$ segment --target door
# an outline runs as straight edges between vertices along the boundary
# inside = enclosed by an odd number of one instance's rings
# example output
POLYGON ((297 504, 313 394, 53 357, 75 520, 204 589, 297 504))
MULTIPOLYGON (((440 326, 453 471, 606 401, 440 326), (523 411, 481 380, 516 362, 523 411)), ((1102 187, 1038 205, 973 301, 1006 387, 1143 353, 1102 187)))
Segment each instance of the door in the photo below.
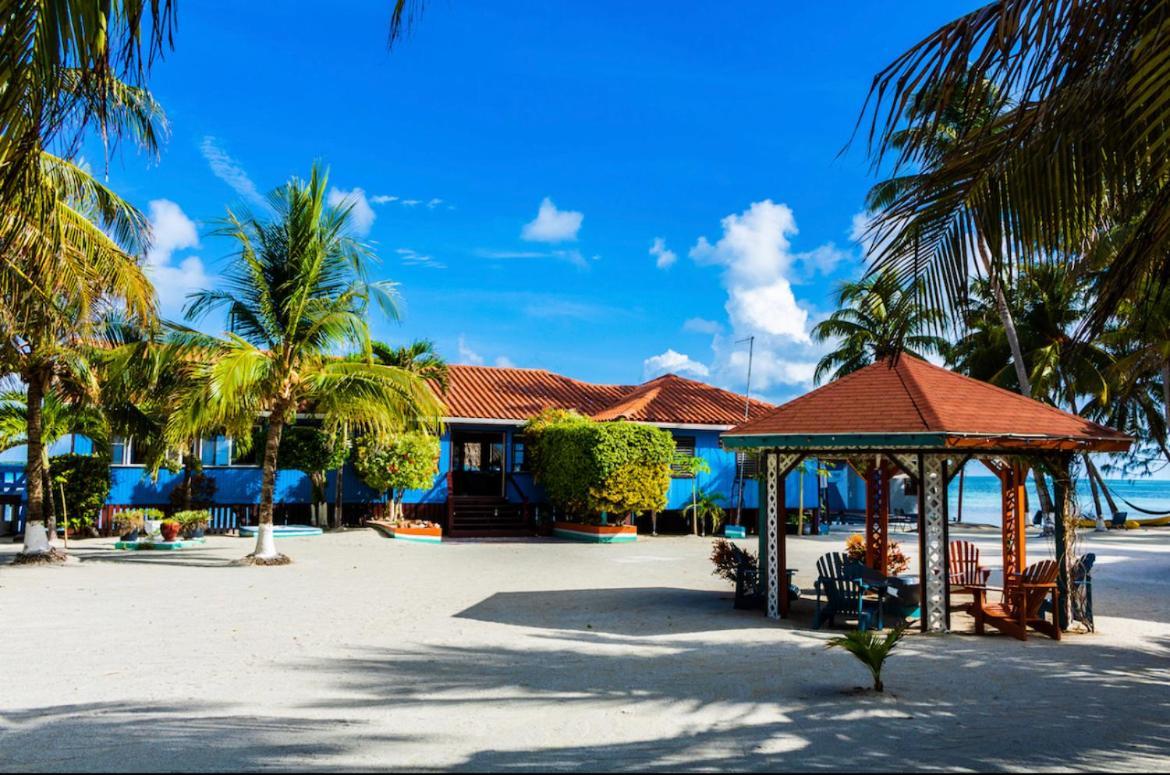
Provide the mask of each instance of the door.
POLYGON ((504 452, 505 448, 505 434, 501 432, 481 432, 453 431, 452 436, 452 454, 453 494, 460 496, 503 496, 505 484, 504 452))

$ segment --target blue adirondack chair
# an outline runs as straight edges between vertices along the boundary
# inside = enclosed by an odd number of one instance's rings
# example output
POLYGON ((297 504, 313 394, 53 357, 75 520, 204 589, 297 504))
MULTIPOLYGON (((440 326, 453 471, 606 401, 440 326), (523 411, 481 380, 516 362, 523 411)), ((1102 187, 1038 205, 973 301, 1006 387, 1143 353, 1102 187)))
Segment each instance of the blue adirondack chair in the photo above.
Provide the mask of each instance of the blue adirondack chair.
MULTIPOLYGON (((1095 553, 1087 553, 1079 558, 1073 566, 1071 605, 1073 619, 1082 623, 1091 632, 1095 631, 1093 614, 1092 577, 1091 572, 1096 560, 1095 553)), ((1045 617, 1051 610, 1051 601, 1047 598, 1040 608, 1040 616, 1045 617)))
POLYGON ((866 596, 866 584, 863 580, 868 570, 862 564, 850 562, 843 554, 834 552, 823 556, 817 561, 818 578, 815 584, 816 594, 816 613, 813 628, 820 629, 826 622, 834 626, 836 616, 856 619, 860 630, 864 631, 872 627, 883 629, 882 608, 884 600, 884 591, 878 588, 875 599, 866 596), (825 599, 822 604, 822 594, 825 599))

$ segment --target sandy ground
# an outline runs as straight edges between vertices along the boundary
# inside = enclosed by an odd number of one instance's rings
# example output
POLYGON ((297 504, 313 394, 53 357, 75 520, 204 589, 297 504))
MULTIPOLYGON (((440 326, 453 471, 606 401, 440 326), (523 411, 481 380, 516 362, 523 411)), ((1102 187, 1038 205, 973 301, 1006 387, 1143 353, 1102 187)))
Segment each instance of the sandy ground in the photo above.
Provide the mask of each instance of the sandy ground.
MULTIPOLYGON (((245 539, 213 538, 204 548, 164 554, 115 553, 109 540, 74 544, 75 563, 57 568, 15 568, 4 563, 19 547, 0 546, 0 770, 465 769, 474 770, 979 769, 1168 769, 1170 758, 1170 531, 1084 536, 1084 545, 1099 555, 1095 582, 1098 632, 1056 642, 963 635, 909 637, 888 664, 884 697, 857 690, 868 678, 850 655, 823 647, 830 634, 807 629, 812 603, 800 603, 795 618, 777 626, 755 613, 733 611, 730 588, 709 573, 710 538, 644 538, 631 545, 595 546, 550 541, 452 542, 433 547, 390 541, 367 530, 282 541, 296 563, 282 568, 227 567, 251 546, 245 539)), ((798 583, 810 587, 816 556, 841 546, 843 534, 789 540, 798 583)), ((999 562, 996 534, 974 533, 991 565, 999 562)), ((1039 538, 1028 547, 1034 559, 1050 551, 1039 538)))

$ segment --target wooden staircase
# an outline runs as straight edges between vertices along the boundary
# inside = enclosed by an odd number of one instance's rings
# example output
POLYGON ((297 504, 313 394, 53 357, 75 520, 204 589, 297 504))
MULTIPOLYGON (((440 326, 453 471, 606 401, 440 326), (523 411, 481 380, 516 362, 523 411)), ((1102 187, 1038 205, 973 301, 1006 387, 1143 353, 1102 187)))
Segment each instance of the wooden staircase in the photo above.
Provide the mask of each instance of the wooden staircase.
POLYGON ((449 516, 447 535, 454 537, 488 537, 527 536, 532 535, 534 531, 523 504, 513 503, 502 497, 496 496, 456 496, 451 497, 448 504, 449 516))

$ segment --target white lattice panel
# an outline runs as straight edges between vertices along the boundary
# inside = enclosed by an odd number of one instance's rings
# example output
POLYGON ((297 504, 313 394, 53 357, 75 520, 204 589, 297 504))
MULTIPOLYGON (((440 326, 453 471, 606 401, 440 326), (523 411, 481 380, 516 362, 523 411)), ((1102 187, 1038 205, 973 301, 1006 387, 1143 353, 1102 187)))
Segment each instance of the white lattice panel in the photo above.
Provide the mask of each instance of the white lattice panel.
POLYGON ((925 576, 922 580, 923 590, 923 611, 927 632, 945 632, 947 619, 946 588, 945 501, 947 492, 944 468, 945 457, 936 455, 924 455, 922 466, 922 478, 924 510, 924 524, 923 547, 925 559, 925 576))

